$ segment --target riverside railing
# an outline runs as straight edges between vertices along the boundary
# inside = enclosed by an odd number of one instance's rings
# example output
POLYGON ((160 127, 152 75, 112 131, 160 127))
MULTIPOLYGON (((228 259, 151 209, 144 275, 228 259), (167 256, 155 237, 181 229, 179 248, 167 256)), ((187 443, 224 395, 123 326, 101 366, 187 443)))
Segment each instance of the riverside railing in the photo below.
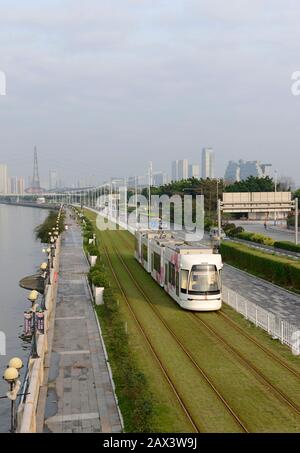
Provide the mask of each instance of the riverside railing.
POLYGON ((36 418, 40 389, 43 384, 44 376, 44 370, 45 356, 48 350, 48 339, 50 323, 50 318, 55 307, 56 283, 56 276, 58 272, 60 248, 60 237, 59 237, 56 244, 56 251, 51 272, 50 280, 52 283, 47 285, 45 296, 45 305, 46 309, 45 314, 44 334, 38 335, 37 350, 39 358, 33 359, 29 357, 29 361, 25 378, 23 384, 23 388, 26 388, 26 396, 20 400, 17 412, 17 432, 24 433, 32 433, 36 432, 37 419, 36 418))

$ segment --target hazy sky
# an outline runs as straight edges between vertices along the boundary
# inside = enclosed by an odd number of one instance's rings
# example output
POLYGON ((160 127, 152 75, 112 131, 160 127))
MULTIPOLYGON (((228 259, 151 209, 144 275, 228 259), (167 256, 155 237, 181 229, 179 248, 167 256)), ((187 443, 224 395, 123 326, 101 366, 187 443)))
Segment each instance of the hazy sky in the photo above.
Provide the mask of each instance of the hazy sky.
POLYGON ((100 181, 110 176, 124 176, 144 173, 150 159, 155 170, 170 171, 170 160, 186 157, 195 163, 200 163, 200 154, 202 146, 211 146, 215 149, 217 175, 223 175, 228 159, 256 159, 272 163, 281 175, 291 175, 300 185, 300 97, 291 96, 291 73, 300 69, 300 4, 298 0, 204 0, 43 0, 0 0, 0 69, 7 75, 7 96, 0 96, 0 161, 9 164, 11 174, 31 174, 33 145, 38 146, 41 174, 45 180, 49 168, 57 169, 70 181, 93 174, 100 181))

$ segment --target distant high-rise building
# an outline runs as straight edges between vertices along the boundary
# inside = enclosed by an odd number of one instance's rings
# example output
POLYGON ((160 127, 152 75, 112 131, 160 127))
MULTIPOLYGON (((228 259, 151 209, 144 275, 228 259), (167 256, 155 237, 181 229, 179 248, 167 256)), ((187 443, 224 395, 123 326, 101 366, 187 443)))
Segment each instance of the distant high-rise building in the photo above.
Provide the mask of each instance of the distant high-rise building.
POLYGON ((240 165, 237 163, 231 160, 232 161, 229 161, 226 169, 224 177, 225 181, 231 182, 240 181, 240 165))
POLYGON ((54 190, 58 188, 59 186, 59 179, 58 174, 56 170, 50 170, 49 173, 49 188, 50 190, 54 190))
POLYGON ((183 159, 178 161, 178 180, 188 179, 188 161, 187 159, 183 159))
POLYGON ((232 182, 244 180, 251 176, 264 178, 263 177, 269 176, 270 172, 269 171, 271 164, 262 164, 259 160, 253 161, 247 161, 239 160, 238 162, 230 161, 227 166, 225 173, 224 179, 227 181, 232 182))
POLYGON ((25 186, 25 181, 23 177, 19 177, 13 176, 8 178, 8 192, 12 194, 15 194, 20 195, 24 194, 25 186))
POLYGON ((4 164, 0 164, 0 194, 7 194, 8 192, 8 178, 7 165, 4 164))
POLYGON ((198 165, 193 164, 189 165, 189 172, 188 177, 191 178, 195 177, 193 178, 199 179, 200 177, 200 166, 198 165))
POLYGON ((203 148, 202 153, 202 178, 206 179, 207 178, 214 178, 214 152, 212 148, 203 148))
POLYGON ((8 178, 8 192, 12 194, 17 194, 17 177, 16 177, 13 176, 8 178))
POLYGON ((166 184, 167 180, 166 174, 162 172, 155 172, 154 174, 153 172, 152 182, 154 187, 158 187, 163 185, 166 184))
POLYGON ((17 194, 22 195, 25 193, 25 181, 24 177, 20 177, 18 178, 17 179, 17 194))
POLYGON ((172 164, 171 175, 172 181, 177 181, 178 179, 178 165, 179 161, 177 160, 173 161, 172 160, 172 164))

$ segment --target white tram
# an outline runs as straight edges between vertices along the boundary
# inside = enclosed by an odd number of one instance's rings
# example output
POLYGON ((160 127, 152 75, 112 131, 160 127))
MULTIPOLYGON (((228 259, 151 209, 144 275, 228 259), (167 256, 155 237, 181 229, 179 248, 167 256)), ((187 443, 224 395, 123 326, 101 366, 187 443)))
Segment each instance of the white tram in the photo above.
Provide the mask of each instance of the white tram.
POLYGON ((190 310, 201 311, 210 311, 219 310, 222 304, 221 291, 221 270, 223 266, 220 254, 213 253, 213 249, 206 247, 186 245, 182 240, 177 240, 170 232, 154 231, 137 231, 135 235, 135 257, 156 282, 183 308, 190 310))

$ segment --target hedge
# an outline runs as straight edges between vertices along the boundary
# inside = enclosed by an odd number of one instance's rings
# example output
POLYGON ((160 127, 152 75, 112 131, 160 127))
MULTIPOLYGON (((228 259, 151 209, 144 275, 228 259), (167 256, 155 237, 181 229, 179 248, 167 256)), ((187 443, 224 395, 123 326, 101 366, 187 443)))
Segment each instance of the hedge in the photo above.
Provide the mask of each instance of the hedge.
POLYGON ((280 248, 286 250, 292 251, 300 253, 300 246, 295 244, 295 243, 288 241, 278 241, 274 242, 274 248, 280 248))
POLYGON ((241 239, 253 242, 270 246, 273 246, 274 244, 274 240, 271 238, 258 233, 256 233, 244 231, 237 234, 236 237, 240 238, 241 239))
POLYGON ((224 261, 235 266, 286 288, 298 291, 300 290, 300 263, 294 262, 286 258, 268 254, 248 247, 242 244, 222 242, 220 250, 224 261))

